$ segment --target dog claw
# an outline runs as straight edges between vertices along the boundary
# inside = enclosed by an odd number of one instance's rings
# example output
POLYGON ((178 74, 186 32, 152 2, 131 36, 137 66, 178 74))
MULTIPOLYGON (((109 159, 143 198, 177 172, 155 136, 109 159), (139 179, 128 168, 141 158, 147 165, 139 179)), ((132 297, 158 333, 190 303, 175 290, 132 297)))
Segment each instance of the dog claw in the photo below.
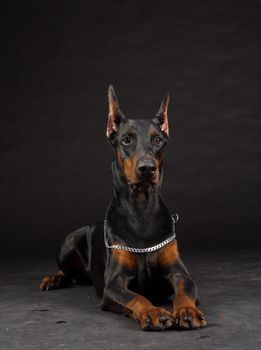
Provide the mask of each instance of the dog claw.
POLYGON ((162 316, 159 318, 160 322, 164 322, 168 319, 167 318, 166 316, 162 316))
POLYGON ((145 331, 162 331, 166 329, 168 329, 172 327, 174 321, 169 311, 168 311, 163 308, 161 308, 153 307, 145 311, 145 314, 141 315, 142 317, 138 319, 141 325, 141 328, 145 331))
POLYGON ((171 328, 172 327, 174 323, 174 319, 172 317, 168 317, 165 323, 166 328, 171 328))
POLYGON ((198 308, 188 307, 182 307, 173 313, 173 317, 175 318, 175 323, 174 321, 175 327, 177 327, 183 329, 196 329, 200 328, 205 327, 207 323, 206 322, 202 313, 198 308))
POLYGON ((151 320, 150 316, 147 316, 145 323, 148 324, 149 324, 151 320))

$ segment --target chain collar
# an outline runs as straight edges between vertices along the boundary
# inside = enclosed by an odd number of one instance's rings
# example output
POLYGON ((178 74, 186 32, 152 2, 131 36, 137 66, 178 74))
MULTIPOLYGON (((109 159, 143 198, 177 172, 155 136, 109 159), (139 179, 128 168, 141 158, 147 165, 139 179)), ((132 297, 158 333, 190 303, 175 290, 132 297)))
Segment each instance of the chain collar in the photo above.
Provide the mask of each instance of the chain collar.
POLYGON ((108 244, 107 235, 107 222, 108 221, 104 220, 104 239, 105 245, 108 249, 123 250, 135 253, 149 253, 158 250, 169 243, 170 242, 175 239, 176 235, 175 230, 175 224, 178 220, 180 216, 176 213, 171 216, 172 220, 172 236, 171 236, 158 244, 154 246, 146 248, 135 248, 116 244, 114 245, 110 245, 108 244))

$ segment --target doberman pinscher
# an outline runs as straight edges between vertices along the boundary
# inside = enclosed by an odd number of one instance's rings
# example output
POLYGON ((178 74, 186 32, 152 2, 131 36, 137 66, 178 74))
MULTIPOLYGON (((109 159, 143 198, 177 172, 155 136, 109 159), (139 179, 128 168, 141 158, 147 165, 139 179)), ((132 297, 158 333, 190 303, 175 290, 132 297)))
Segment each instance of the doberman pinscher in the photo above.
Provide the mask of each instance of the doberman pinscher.
POLYGON ((113 147, 115 154, 115 159, 112 164, 112 170, 114 189, 114 195, 107 212, 105 221, 100 223, 84 227, 70 234, 62 245, 57 259, 59 271, 56 275, 45 277, 40 284, 40 291, 68 287, 74 280, 81 283, 94 285, 97 295, 102 298, 101 309, 124 314, 138 321, 142 329, 155 331, 173 328, 187 329, 204 327, 206 322, 202 313, 197 307, 197 289, 179 255, 174 228, 175 217, 171 216, 161 197, 160 193, 163 171, 163 151, 168 140, 169 128, 167 115, 169 100, 169 94, 164 98, 160 107, 159 111, 153 119, 127 119, 121 111, 113 87, 108 88, 109 111, 106 135, 113 147), (172 296, 173 311, 168 311, 152 304, 165 301, 172 296))

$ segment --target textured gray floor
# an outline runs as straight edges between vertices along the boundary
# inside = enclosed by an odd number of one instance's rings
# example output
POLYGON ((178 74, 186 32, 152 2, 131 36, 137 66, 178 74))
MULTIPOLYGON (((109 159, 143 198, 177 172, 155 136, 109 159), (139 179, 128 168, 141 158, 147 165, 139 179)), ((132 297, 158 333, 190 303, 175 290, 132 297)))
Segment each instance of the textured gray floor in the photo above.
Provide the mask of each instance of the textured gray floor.
POLYGON ((167 347, 173 349, 261 349, 261 299, 260 295, 261 285, 261 261, 259 253, 246 253, 206 254, 183 257, 199 287, 202 308, 208 321, 208 327, 202 330, 190 331, 166 331, 161 333, 143 332, 139 330, 138 324, 123 316, 101 311, 99 307, 99 301, 91 287, 77 286, 68 289, 39 293, 36 288, 42 276, 55 270, 55 265, 53 261, 1 262, 0 299, 0 350, 25 349, 71 349, 75 350, 82 349, 159 349, 167 347))

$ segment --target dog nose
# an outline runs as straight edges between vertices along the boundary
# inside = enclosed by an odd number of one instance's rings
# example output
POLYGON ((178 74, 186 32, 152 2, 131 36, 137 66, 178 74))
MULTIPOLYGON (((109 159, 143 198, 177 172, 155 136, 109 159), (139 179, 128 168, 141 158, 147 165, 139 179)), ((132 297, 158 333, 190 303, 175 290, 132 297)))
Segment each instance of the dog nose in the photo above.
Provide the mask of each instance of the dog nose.
POLYGON ((150 159, 146 160, 143 160, 138 163, 138 171, 140 175, 145 176, 151 176, 155 174, 156 170, 156 165, 154 161, 150 159))

